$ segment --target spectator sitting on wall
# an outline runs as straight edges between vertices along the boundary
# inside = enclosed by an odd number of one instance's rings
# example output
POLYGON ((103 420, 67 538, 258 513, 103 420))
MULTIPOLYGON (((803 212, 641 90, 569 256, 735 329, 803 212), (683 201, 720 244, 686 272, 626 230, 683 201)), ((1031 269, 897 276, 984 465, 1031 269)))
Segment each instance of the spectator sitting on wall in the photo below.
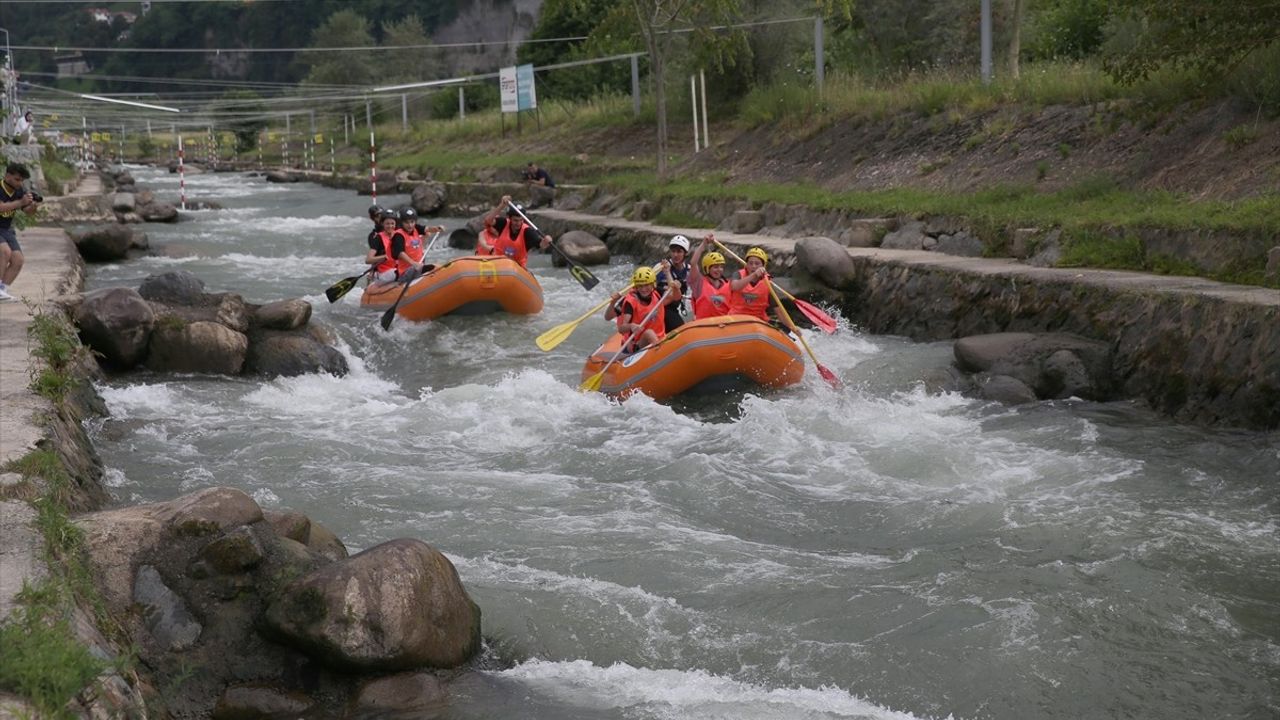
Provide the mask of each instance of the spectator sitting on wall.
POLYGON ((540 168, 535 162, 529 162, 523 173, 524 182, 529 188, 529 199, 527 204, 528 208, 549 207, 553 204, 555 196, 555 183, 545 169, 540 168))
POLYGON ((556 185, 545 169, 539 168, 535 162, 529 162, 523 173, 523 177, 526 184, 543 186, 553 189, 556 185))

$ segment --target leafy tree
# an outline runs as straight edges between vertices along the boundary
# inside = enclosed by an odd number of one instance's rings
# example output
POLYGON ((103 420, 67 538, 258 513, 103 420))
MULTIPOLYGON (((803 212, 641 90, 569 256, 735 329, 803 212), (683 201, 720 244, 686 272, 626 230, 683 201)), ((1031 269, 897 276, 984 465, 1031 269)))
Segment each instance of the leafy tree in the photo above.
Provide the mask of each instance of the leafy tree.
MULTIPOLYGON (((368 85, 375 77, 374 69, 368 53, 336 52, 302 52, 299 62, 310 67, 303 82, 310 84, 358 85, 368 85)), ((374 45, 368 21, 364 17, 352 10, 347 9, 334 12, 312 34, 311 47, 360 47, 374 45)))
POLYGON ((1113 13, 1120 19, 1120 26, 1139 29, 1137 37, 1130 43, 1116 42, 1105 61, 1106 70, 1121 82, 1131 83, 1145 78, 1153 71, 1165 65, 1196 70, 1209 78, 1221 78, 1251 55, 1280 42, 1280 2, 1270 0, 1112 0, 1113 13))
POLYGON ((1110 0, 1054 0, 1041 10, 1035 22, 1035 29, 1029 49, 1032 58, 1057 58, 1080 59, 1094 54, 1101 48, 1104 37, 1104 29, 1110 14, 1110 0))
MULTIPOLYGON (((420 80, 432 79, 432 70, 439 65, 439 50, 428 48, 413 48, 379 53, 378 64, 386 70, 378 74, 383 80, 410 82, 420 80)), ((403 46, 429 44, 430 38, 421 19, 415 14, 411 14, 395 22, 383 22, 383 45, 392 46, 403 46)))
POLYGON ((224 124, 232 131, 236 139, 236 152, 245 152, 256 147, 258 133, 268 125, 264 115, 253 115, 249 113, 262 113, 266 110, 259 101, 262 97, 257 93, 249 90, 233 89, 222 94, 221 100, 226 101, 221 109, 247 114, 224 124))

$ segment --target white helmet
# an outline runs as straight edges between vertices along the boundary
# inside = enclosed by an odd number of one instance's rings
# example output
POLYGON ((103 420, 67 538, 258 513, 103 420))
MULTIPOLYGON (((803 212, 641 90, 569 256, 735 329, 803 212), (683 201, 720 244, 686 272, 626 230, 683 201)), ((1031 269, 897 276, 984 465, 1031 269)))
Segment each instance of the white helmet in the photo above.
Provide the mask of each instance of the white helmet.
POLYGON ((690 242, 688 238, 682 235, 676 235, 671 240, 668 247, 679 247, 689 253, 690 248, 690 242))

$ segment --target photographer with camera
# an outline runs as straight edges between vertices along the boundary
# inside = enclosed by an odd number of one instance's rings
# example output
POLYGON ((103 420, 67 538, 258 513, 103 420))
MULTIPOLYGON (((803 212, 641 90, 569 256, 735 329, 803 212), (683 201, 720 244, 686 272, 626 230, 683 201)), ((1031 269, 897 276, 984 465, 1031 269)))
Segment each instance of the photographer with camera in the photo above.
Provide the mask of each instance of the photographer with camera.
POLYGON ((13 223, 14 214, 20 209, 28 215, 34 215, 38 205, 44 198, 37 193, 24 190, 23 183, 30 178, 30 173, 24 164, 12 163, 6 167, 3 178, 0 182, 0 302, 16 301, 18 299, 8 292, 9 285, 15 281, 22 268, 24 260, 13 223))

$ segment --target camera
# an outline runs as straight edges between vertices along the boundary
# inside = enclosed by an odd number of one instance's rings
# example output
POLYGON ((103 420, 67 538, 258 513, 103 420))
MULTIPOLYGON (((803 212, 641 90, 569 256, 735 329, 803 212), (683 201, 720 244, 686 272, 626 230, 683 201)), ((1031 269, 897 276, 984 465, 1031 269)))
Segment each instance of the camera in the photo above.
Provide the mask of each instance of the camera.
POLYGON ((40 193, 33 191, 29 193, 33 200, 33 201, 38 203, 44 201, 43 197, 40 193))

